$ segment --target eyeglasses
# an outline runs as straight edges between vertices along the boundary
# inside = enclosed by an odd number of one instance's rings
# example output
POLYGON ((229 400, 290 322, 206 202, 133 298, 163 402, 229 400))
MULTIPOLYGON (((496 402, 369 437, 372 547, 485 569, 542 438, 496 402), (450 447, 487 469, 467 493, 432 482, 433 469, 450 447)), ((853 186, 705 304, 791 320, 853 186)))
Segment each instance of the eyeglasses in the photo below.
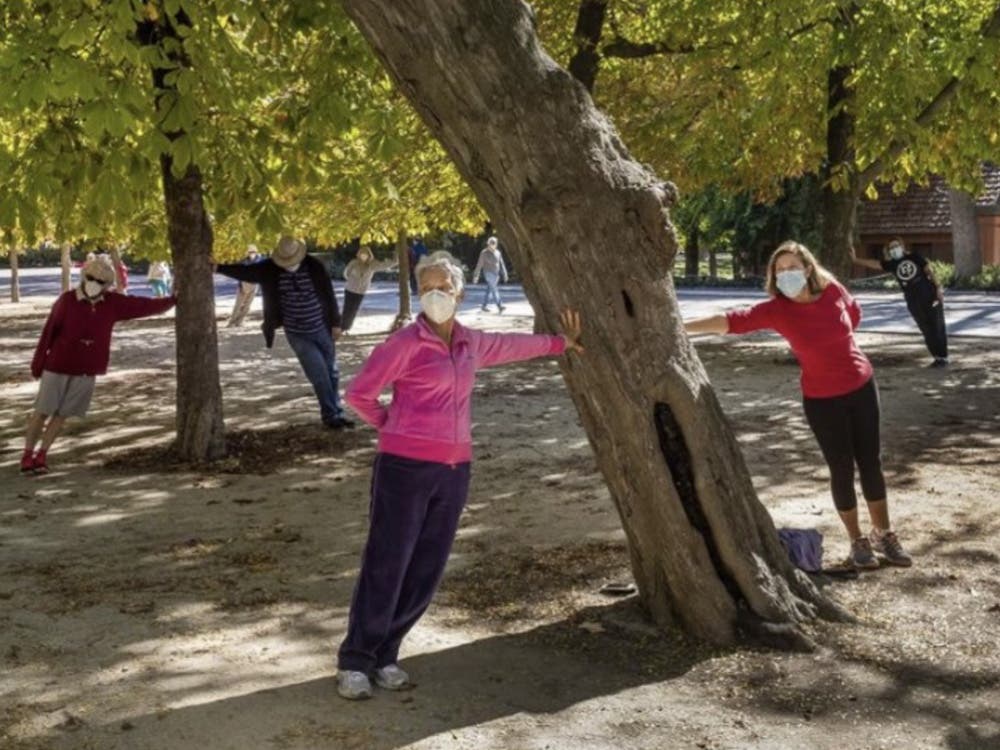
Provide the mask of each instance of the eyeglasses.
POLYGON ((85 274, 85 280, 87 281, 96 282, 102 285, 109 283, 102 279, 94 277, 89 274, 85 274))

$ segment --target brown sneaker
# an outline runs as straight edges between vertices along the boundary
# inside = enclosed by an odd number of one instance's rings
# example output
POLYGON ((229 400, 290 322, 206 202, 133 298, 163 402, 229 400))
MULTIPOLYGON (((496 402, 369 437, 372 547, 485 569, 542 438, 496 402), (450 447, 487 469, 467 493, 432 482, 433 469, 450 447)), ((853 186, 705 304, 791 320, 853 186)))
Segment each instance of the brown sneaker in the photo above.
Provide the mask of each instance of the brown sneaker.
POLYGON ((912 563, 912 557, 906 553, 898 539, 897 535, 892 531, 881 532, 874 528, 870 533, 869 538, 872 549, 884 558, 890 564, 902 567, 910 567, 912 563))

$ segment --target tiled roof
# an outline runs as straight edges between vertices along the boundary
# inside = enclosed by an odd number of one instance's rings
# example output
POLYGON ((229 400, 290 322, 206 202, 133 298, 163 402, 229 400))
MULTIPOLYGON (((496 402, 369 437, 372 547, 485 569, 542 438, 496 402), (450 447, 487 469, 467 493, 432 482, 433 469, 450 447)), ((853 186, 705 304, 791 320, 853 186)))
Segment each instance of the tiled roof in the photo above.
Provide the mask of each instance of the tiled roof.
MULTIPOLYGON (((918 232, 933 232, 950 231, 951 227, 947 185, 941 177, 933 177, 927 186, 910 185, 905 192, 894 196, 890 185, 877 185, 879 198, 875 201, 863 200, 859 209, 860 232, 864 234, 902 234, 918 232)), ((984 191, 977 199, 977 206, 995 206, 1000 204, 1000 167, 993 165, 984 165, 984 191)))

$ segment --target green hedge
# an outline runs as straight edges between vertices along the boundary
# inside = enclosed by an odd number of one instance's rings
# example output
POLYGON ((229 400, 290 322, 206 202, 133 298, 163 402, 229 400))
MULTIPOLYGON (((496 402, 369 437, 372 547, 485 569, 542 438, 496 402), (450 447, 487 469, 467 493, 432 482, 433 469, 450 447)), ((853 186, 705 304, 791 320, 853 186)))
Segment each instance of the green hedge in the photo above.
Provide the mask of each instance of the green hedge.
POLYGON ((936 277, 947 288, 967 290, 1000 291, 1000 266, 995 265, 989 266, 984 266, 980 273, 970 277, 956 277, 953 264, 936 261, 931 261, 931 266, 936 277))

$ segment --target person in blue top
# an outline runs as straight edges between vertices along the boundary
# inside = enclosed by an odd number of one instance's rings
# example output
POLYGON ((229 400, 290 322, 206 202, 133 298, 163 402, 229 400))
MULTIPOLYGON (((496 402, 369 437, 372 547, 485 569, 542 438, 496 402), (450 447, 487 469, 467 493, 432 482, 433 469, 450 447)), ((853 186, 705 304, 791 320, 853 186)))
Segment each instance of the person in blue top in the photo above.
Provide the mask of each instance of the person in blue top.
POLYGON ((332 429, 352 428, 356 424, 345 416, 339 394, 339 371, 336 360, 335 342, 341 335, 341 317, 329 274, 321 261, 307 254, 305 243, 284 235, 269 259, 250 264, 221 264, 214 267, 216 272, 237 280, 260 285, 263 299, 263 331, 267 348, 272 347, 276 328, 283 327, 287 341, 296 355, 305 374, 312 385, 319 403, 322 422, 332 429))
POLYGON ((927 260, 907 247, 901 238, 895 236, 886 246, 882 260, 858 258, 853 246, 851 250, 851 261, 856 265, 876 270, 882 270, 893 274, 903 292, 908 309, 924 338, 927 347, 934 359, 929 366, 939 368, 948 366, 948 353, 947 334, 944 315, 943 290, 927 260))

